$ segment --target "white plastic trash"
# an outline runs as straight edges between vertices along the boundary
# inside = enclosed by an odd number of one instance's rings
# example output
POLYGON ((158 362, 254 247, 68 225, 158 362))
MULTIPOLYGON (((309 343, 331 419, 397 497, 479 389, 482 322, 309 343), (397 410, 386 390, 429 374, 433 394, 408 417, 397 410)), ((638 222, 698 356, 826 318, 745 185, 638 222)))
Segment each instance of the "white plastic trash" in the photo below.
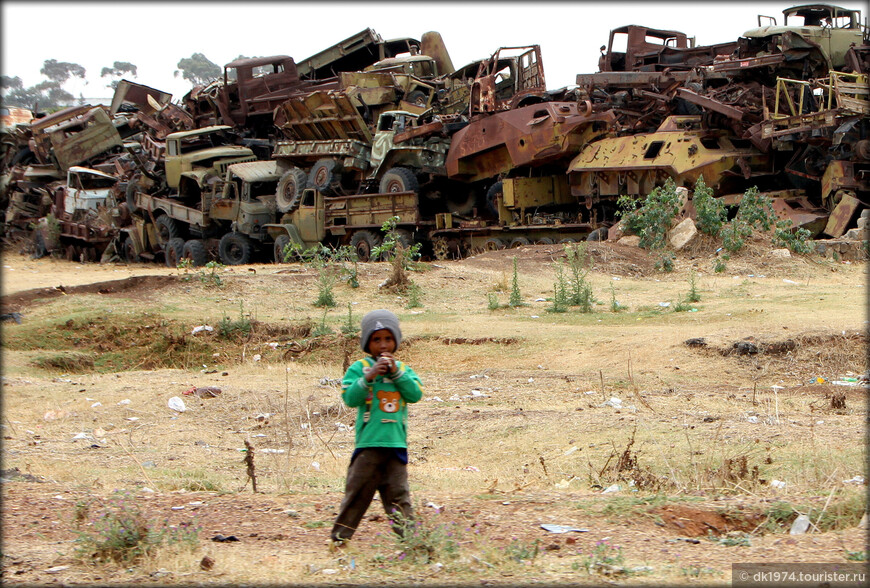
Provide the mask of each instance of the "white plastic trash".
POLYGON ((187 409, 181 397, 175 396, 170 398, 168 402, 168 406, 169 408, 178 412, 183 412, 187 409))
POLYGON ((792 524, 789 533, 791 535, 795 535, 802 534, 806 533, 810 525, 810 518, 806 515, 799 515, 792 524))

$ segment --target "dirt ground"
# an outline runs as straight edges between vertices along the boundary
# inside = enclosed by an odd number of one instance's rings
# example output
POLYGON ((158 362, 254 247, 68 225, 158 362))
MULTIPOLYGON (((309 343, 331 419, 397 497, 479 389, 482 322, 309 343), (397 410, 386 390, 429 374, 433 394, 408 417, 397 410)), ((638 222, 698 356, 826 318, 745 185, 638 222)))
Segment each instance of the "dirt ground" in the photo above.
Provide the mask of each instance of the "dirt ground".
MULTIPOLYGON (((420 371, 431 397, 412 407, 409 469, 415 503, 426 524, 454 524, 477 550, 538 542, 541 553, 531 561, 496 566, 477 555, 438 565, 385 565, 382 556, 393 557, 386 519, 375 503, 347 552, 328 551, 328 531, 341 498, 341 481, 353 435, 341 432, 354 416, 336 407, 335 390, 322 382, 340 376, 341 359, 357 353, 304 345, 293 329, 326 316, 310 306, 316 292, 315 271, 297 266, 258 265, 223 269, 221 289, 203 289, 196 275, 154 265, 98 265, 28 257, 6 250, 2 260, 3 365, 2 578, 4 584, 525 584, 728 584, 733 562, 853 562, 855 553, 866 553, 867 531, 855 524, 798 535, 769 530, 770 507, 778 501, 811 502, 823 514, 856 485, 842 481, 855 475, 867 476, 866 463, 866 387, 834 385, 848 373, 860 380, 865 368, 864 263, 774 258, 761 251, 731 261, 725 275, 712 273, 710 250, 682 254, 672 275, 656 271, 654 256, 633 247, 590 245, 590 280, 601 303, 592 316, 547 314, 545 298, 552 297, 554 262, 565 258, 559 246, 532 246, 433 264, 413 277, 424 293, 423 306, 414 312, 375 287, 390 272, 387 264, 360 264, 360 292, 341 289, 334 323, 353 298, 355 320, 370 308, 393 306, 404 316, 406 360, 420 371), (232 360, 215 359, 215 366, 178 368, 156 363, 115 371, 53 371, 34 367, 34 353, 8 348, 5 337, 29 322, 96 309, 145 321, 150 315, 187 317, 189 325, 238 314, 240 305, 255 315, 260 335, 250 337, 232 360), (83 505, 118 491, 125 491, 150 521, 198 525, 201 546, 191 555, 120 566, 88 564, 73 556, 83 505), (655 486, 634 495, 630 485, 608 493, 608 455, 640 461, 632 471, 639 485, 644 479, 643 460, 658 452, 679 462, 686 441, 690 461, 716 455, 718 442, 779 466, 798 445, 809 457, 857 450, 856 459, 822 471, 810 463, 753 473, 718 470, 719 481, 704 489, 655 486), (275 443, 287 422, 288 385, 323 419, 337 421, 339 438, 316 439, 310 434, 337 435, 307 413, 309 446, 304 431, 289 434, 288 461, 261 462, 261 489, 253 494, 241 464, 241 439, 275 443), (213 470, 238 485, 215 490, 162 485, 148 461, 158 461, 158 470, 213 470), (487 290, 506 304, 515 257, 528 307, 495 315, 485 307, 487 290), (620 546, 625 568, 589 574, 580 565, 603 542, 620 546), (660 316, 686 290, 689 271, 700 272, 701 310, 660 316), (213 399, 184 396, 189 412, 168 412, 165 400, 195 386, 219 386, 224 393, 213 399), (787 490, 777 491, 767 473, 791 473, 787 490), (625 445, 632 427, 646 439, 636 454, 625 445), (628 313, 608 313, 610 294, 627 301, 628 313), (551 534, 541 524, 570 525, 584 530, 551 534), (614 410, 601 401, 617 395, 633 407, 614 410), (273 423, 246 419, 270 406, 273 423), (298 370, 299 384, 285 383, 288 361, 298 370), (158 460, 148 447, 162 443, 171 455, 158 460), (832 397, 842 393, 845 410, 832 410, 832 397), (198 308, 205 300, 214 304, 207 317, 198 308), (283 391, 285 423, 276 418, 283 391), (660 431, 672 445, 655 446, 660 431), (70 432, 88 433, 71 445, 70 432), (118 406, 125 397, 140 410, 118 406)), ((90 319, 93 337, 102 337, 105 355, 123 350, 117 324, 90 319)), ((698 472, 682 463, 673 477, 698 472)), ((157 330, 140 330, 143 345, 157 330)), ((82 346, 91 344, 82 329, 78 334, 82 346)))

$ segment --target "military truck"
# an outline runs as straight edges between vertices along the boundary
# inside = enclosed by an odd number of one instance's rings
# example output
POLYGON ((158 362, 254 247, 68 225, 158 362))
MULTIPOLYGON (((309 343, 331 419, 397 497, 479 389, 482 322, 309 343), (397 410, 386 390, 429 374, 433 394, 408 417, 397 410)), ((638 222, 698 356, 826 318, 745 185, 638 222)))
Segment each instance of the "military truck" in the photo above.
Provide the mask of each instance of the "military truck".
POLYGON ((429 119, 408 111, 397 110, 381 113, 373 133, 346 94, 329 92, 290 100, 284 106, 288 121, 283 128, 300 139, 278 141, 273 156, 284 170, 276 197, 276 204, 280 212, 292 212, 304 188, 311 187, 328 197, 355 194, 413 191, 420 193, 426 203, 434 208, 446 206, 448 210, 455 206, 462 207, 467 200, 467 187, 447 181, 444 164, 452 133, 465 124, 456 117, 440 117, 429 119))
POLYGON ((198 206, 191 206, 180 203, 177 199, 154 196, 141 192, 135 193, 135 206, 143 223, 128 230, 128 259, 134 260, 140 257, 153 258, 155 253, 162 253, 167 266, 176 267, 181 259, 188 258, 194 266, 202 266, 211 259, 219 259, 228 266, 249 263, 265 241, 271 246, 271 239, 263 226, 276 221, 275 192, 280 175, 275 161, 252 161, 227 165, 224 177, 218 182, 210 183, 209 192, 204 193, 198 206))
POLYGON ((832 70, 842 70, 846 65, 846 53, 852 45, 860 46, 865 42, 867 25, 861 23, 861 12, 828 4, 817 3, 791 7, 783 10, 783 24, 779 25, 774 17, 758 15, 758 27, 747 31, 739 38, 735 54, 732 59, 718 60, 710 66, 712 72, 736 74, 759 77, 769 85, 773 84, 777 76, 803 80, 824 77, 832 70))
POLYGON ((415 192, 407 191, 360 195, 327 197, 317 190, 306 188, 301 192, 298 204, 293 210, 284 214, 277 223, 266 225, 266 229, 273 239, 273 257, 278 264, 285 260, 288 245, 292 243, 304 250, 319 244, 334 246, 350 245, 361 262, 373 260, 372 250, 382 242, 381 226, 393 216, 400 219, 396 226, 399 240, 407 247, 416 241, 426 239, 427 229, 434 227, 434 222, 425 220, 420 216, 419 197, 415 192))

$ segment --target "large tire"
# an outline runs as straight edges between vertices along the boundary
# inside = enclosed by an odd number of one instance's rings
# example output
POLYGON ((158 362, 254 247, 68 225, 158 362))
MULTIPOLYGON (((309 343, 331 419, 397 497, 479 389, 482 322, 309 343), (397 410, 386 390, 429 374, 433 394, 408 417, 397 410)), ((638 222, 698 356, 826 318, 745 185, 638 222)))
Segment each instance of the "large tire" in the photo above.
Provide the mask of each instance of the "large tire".
POLYGON ((296 210, 301 202, 302 192, 308 185, 308 177, 305 172, 297 168, 292 168, 283 174, 277 185, 276 192, 276 205, 278 210, 283 213, 289 213, 296 210))
POLYGON ((406 229, 396 229, 396 240, 403 248, 407 249, 411 247, 414 243, 413 236, 412 232, 406 229))
POLYGON ((512 249, 524 246, 529 245, 529 240, 524 237, 519 236, 513 238, 510 242, 509 247, 512 249))
POLYGON ((605 226, 600 228, 596 229, 589 233, 586 240, 589 242, 599 242, 606 241, 608 237, 608 230, 605 226))
POLYGON ((471 213, 476 205, 476 194, 475 190, 467 186, 456 186, 456 191, 451 190, 447 192, 447 199, 446 204, 448 212, 458 215, 467 215, 471 213))
POLYGON ((503 198, 503 181, 497 181, 488 188, 486 195, 486 211, 497 219, 499 215, 499 204, 503 198))
POLYGON ((505 249, 506 245, 502 239, 495 237, 490 237, 485 240, 483 244, 483 251, 492 251, 505 249))
POLYGON ((419 90, 415 90, 408 93, 404 98, 404 100, 416 106, 425 107, 427 102, 427 96, 423 91, 419 90))
POLYGON ((194 267, 200 267, 205 266, 208 261, 208 252, 203 241, 196 239, 186 241, 183 248, 182 258, 189 259, 194 267))
POLYGON ((241 265, 250 263, 253 251, 253 245, 248 237, 238 232, 231 232, 226 234, 220 239, 219 246, 220 261, 226 265, 241 265))
POLYGON ((328 196, 337 194, 340 189, 340 168, 336 160, 324 158, 317 161, 308 174, 308 184, 323 194, 328 196))
POLYGON ((289 235, 279 235, 275 240, 273 247, 273 255, 275 263, 285 263, 284 251, 286 247, 290 242, 289 235))
POLYGON ((380 193, 417 192, 419 189, 419 183, 415 175, 411 169, 403 167, 396 167, 388 170, 382 177, 380 183, 380 193))
POLYGON ((157 232, 164 243, 173 238, 183 238, 183 231, 180 223, 175 219, 165 215, 161 215, 155 220, 157 232))
POLYGON ((133 239, 129 238, 124 241, 122 248, 124 260, 128 263, 135 263, 140 261, 139 256, 136 252, 136 248, 133 239))
POLYGON ((178 237, 172 237, 164 244, 164 258, 166 266, 172 268, 178 267, 180 261, 183 257, 183 252, 185 243, 184 240, 178 237))
POLYGON ((380 244, 380 238, 373 233, 367 230, 360 230, 353 233, 350 242, 351 247, 356 253, 359 261, 366 262, 372 260, 372 251, 376 246, 380 244))
POLYGON ((135 180, 131 180, 127 185, 125 193, 125 201, 130 212, 137 212, 138 208, 136 205, 136 201, 135 196, 138 190, 139 186, 135 180))

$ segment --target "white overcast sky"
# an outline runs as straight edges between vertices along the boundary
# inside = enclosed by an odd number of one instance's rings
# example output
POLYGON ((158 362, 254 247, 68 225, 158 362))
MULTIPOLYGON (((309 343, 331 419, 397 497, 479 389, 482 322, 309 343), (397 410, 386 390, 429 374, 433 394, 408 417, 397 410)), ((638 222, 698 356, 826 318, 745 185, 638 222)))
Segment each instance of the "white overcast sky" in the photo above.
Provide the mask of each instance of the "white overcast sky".
MULTIPOLYGON (((541 45, 548 89, 574 84, 576 74, 596 72, 600 45, 606 44, 610 29, 630 24, 683 31, 703 45, 732 41, 757 24, 757 14, 776 16, 781 25, 783 8, 811 2, 688 1, 630 2, 622 0, 598 1, 480 1, 458 2, 419 0, 395 2, 338 1, 206 2, 54 2, 2 0, 2 74, 20 77, 27 87, 45 80, 38 71, 46 59, 77 63, 87 69, 87 84, 71 83, 64 88, 95 103, 112 95, 99 75, 102 68, 120 60, 138 65, 138 77, 132 80, 169 92, 178 100, 191 88, 189 82, 173 75, 179 60, 199 51, 220 67, 239 55, 256 56, 287 54, 299 61, 366 28, 372 28, 384 38, 410 37, 419 39, 425 31, 440 31, 456 68, 491 54, 500 46, 541 45)), ((866 16, 866 2, 840 2, 836 5, 862 11, 862 21, 866 16)))

